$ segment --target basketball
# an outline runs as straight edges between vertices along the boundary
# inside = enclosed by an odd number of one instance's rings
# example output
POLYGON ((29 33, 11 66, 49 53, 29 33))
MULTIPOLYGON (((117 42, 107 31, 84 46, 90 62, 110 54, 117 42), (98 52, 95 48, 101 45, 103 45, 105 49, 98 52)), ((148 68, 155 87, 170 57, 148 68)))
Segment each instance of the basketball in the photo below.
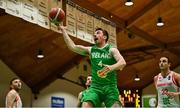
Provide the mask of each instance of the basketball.
POLYGON ((64 13, 63 9, 59 8, 55 7, 57 8, 52 8, 49 13, 49 17, 50 21, 56 25, 57 25, 62 22, 65 16, 65 11, 64 13))

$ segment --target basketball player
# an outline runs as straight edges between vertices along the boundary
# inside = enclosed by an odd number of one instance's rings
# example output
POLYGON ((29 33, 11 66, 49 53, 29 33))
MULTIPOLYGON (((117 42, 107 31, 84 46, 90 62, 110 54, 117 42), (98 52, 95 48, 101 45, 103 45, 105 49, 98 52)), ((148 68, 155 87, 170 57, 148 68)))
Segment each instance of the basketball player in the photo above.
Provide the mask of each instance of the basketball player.
POLYGON ((86 84, 86 90, 80 92, 78 96, 78 105, 76 106, 81 107, 82 105, 80 104, 82 104, 81 100, 85 94, 85 93, 88 89, 90 87, 91 81, 91 76, 89 75, 86 80, 85 86, 86 84))
MULTIPOLYGON (((92 78, 89 74, 88 76, 85 84, 86 86, 86 90, 83 91, 79 93, 78 100, 78 107, 81 107, 82 106, 82 102, 81 102, 83 97, 88 90, 88 87, 89 89, 91 82, 91 78, 92 78)), ((101 105, 101 108, 105 108, 105 106, 103 102, 101 105)))
POLYGON ((108 38, 108 33, 107 31, 100 28, 96 29, 94 35, 94 40, 95 44, 94 46, 90 46, 76 45, 71 39, 68 35, 66 30, 64 26, 59 26, 59 29, 62 31, 65 42, 70 50, 71 50, 79 54, 88 56, 90 57, 91 65, 91 72, 92 80, 90 88, 88 90, 82 100, 83 101, 82 106, 83 107, 99 107, 100 103, 104 102, 106 107, 120 107, 121 104, 119 100, 119 92, 117 86, 117 75, 116 71, 118 70, 122 70, 126 64, 125 60, 124 59, 121 55, 118 49, 107 43, 109 36, 108 38))
POLYGON ((170 63, 168 58, 166 57, 161 57, 160 59, 159 66, 161 71, 162 72, 158 74, 158 75, 154 77, 154 81, 157 91, 157 107, 160 108, 168 108, 166 107, 173 108, 180 108, 180 102, 179 98, 180 94, 179 90, 180 86, 180 74, 174 72, 170 70, 170 63))
POLYGON ((6 108, 22 108, 22 102, 19 94, 19 90, 21 89, 22 84, 20 79, 18 78, 13 78, 10 82, 10 90, 6 96, 6 108))

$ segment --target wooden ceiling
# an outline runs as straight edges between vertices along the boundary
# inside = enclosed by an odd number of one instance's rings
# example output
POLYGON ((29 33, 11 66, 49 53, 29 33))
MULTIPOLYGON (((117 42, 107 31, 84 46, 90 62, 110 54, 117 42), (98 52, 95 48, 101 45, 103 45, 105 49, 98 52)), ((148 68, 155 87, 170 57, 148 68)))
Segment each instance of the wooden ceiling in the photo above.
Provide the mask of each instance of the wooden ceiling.
MULTIPOLYGON (((105 17, 105 18, 114 22, 117 24, 117 40, 118 48, 120 52, 124 57, 128 65, 123 69, 125 70, 118 72, 118 87, 121 89, 141 89, 153 82, 153 77, 159 73, 158 63, 159 57, 163 55, 169 57, 173 61, 171 69, 172 69, 180 65, 180 0, 134 0, 134 5, 130 7, 124 6, 125 0, 71 0, 75 3, 97 14, 97 15, 105 17), (160 15, 165 23, 164 27, 157 27, 156 24, 157 17, 160 15), (133 79, 137 73, 142 80, 136 83, 133 79)), ((38 92, 52 82, 58 78, 56 77, 62 77, 67 71, 78 63, 83 57, 74 53, 67 49, 67 47, 64 42, 61 34, 43 28, 34 24, 25 21, 19 18, 6 14, 3 9, 0 9, 0 58, 31 88, 34 93, 38 92), (36 59, 37 50, 41 47, 44 51, 45 55, 44 59, 36 59)), ((89 44, 73 37, 74 42, 80 44, 87 45, 89 44)))

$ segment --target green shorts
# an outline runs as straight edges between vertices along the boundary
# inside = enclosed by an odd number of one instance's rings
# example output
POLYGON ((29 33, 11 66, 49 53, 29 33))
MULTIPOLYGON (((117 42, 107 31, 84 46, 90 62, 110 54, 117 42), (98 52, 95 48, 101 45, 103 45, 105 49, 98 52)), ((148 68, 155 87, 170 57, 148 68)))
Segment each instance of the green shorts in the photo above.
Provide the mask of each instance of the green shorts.
POLYGON ((105 103, 106 107, 110 107, 116 102, 118 102, 120 106, 122 106, 119 100, 119 92, 116 86, 114 85, 107 85, 105 86, 93 86, 88 89, 84 95, 82 99, 82 102, 86 102, 88 101, 92 103, 94 107, 101 107, 101 106, 104 101, 104 105, 105 103))

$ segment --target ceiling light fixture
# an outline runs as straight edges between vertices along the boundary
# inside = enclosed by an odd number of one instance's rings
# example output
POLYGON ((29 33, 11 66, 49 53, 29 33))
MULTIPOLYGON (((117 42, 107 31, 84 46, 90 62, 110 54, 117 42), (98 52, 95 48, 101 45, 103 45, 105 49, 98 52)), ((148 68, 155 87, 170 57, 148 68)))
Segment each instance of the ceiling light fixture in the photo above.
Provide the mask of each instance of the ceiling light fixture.
POLYGON ((44 58, 43 51, 42 49, 38 49, 38 51, 37 58, 42 59, 40 58, 44 58))
POLYGON ((158 6, 158 15, 157 22, 156 23, 157 27, 161 27, 164 26, 164 23, 162 18, 160 14, 161 12, 160 11, 161 7, 160 9, 161 3, 161 1, 158 6))
POLYGON ((159 27, 161 27, 165 24, 164 23, 161 17, 158 17, 157 20, 157 24, 155 24, 159 27))
POLYGON ((126 0, 125 5, 128 6, 132 6, 133 4, 132 0, 126 0))
POLYGON ((136 77, 133 79, 136 81, 140 81, 140 77, 136 74, 136 77))

